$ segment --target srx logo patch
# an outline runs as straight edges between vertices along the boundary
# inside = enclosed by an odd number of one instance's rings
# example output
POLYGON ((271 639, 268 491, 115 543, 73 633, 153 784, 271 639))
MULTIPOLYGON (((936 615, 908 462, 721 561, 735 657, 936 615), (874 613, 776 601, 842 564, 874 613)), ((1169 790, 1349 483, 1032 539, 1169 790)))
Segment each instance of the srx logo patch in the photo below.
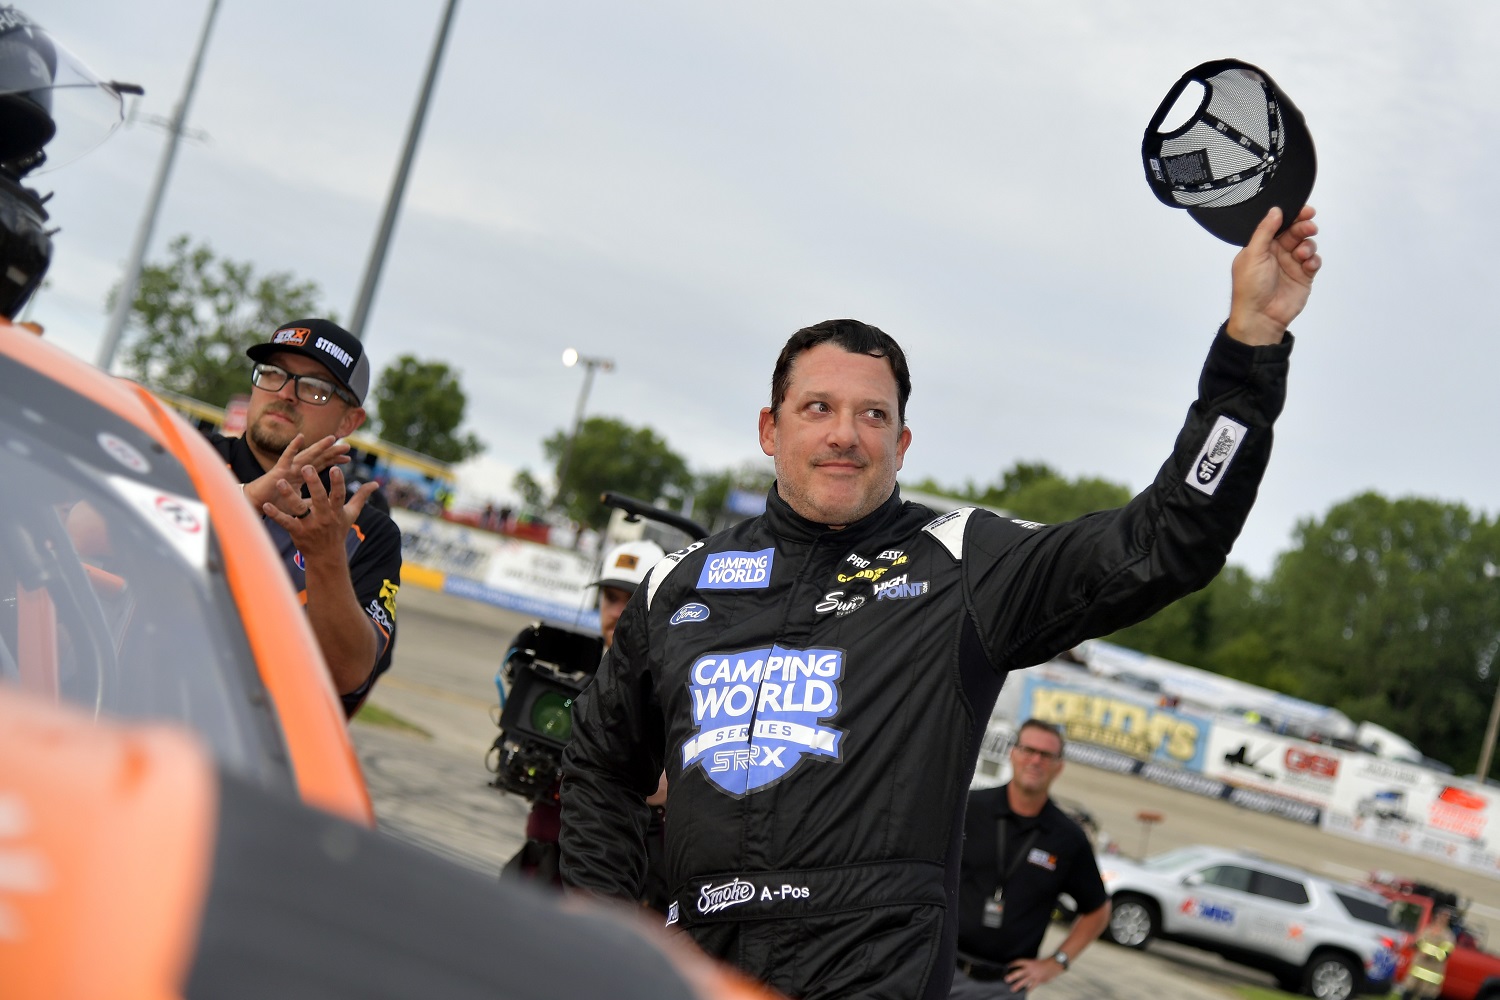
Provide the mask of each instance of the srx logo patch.
POLYGON ((682 745, 682 768, 700 765, 707 777, 725 792, 738 798, 769 786, 790 774, 807 754, 841 760, 842 730, 818 724, 839 713, 845 653, 840 649, 792 650, 773 645, 769 648, 709 653, 698 658, 691 668, 689 686, 696 734, 682 745))

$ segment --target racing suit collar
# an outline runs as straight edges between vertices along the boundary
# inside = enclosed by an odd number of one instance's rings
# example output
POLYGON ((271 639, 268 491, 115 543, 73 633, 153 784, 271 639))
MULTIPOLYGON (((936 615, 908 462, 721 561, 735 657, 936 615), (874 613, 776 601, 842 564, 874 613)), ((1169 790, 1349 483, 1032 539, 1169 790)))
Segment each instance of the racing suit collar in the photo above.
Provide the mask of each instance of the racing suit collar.
POLYGON ((825 536, 836 536, 841 539, 854 541, 881 529, 896 517, 903 505, 898 485, 887 500, 867 516, 837 532, 826 525, 812 521, 795 512, 780 496, 774 481, 768 492, 765 521, 777 535, 797 541, 813 541, 825 536))

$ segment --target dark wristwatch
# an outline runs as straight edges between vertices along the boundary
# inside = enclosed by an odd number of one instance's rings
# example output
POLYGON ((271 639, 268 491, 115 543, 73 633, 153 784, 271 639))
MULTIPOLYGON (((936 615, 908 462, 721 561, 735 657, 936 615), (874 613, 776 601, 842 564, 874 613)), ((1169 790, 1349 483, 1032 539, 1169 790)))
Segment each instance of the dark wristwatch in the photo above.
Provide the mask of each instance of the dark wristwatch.
POLYGON ((1058 950, 1051 956, 1053 960, 1059 964, 1064 971, 1070 970, 1070 959, 1066 952, 1058 950))

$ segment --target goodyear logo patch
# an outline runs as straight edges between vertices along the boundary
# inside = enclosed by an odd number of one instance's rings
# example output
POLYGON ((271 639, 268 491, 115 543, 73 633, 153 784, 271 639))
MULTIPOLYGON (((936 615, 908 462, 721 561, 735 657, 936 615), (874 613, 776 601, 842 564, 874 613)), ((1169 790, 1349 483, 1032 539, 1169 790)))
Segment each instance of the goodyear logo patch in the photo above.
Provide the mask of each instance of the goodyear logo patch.
POLYGON ((839 713, 845 652, 835 648, 800 650, 773 647, 707 654, 700 657, 691 666, 689 688, 696 733, 682 745, 682 769, 698 766, 717 787, 736 798, 761 790, 789 775, 806 756, 840 760, 843 731, 819 723, 839 713))
POLYGON ((769 586, 774 554, 774 547, 756 551, 731 551, 712 554, 706 560, 697 583, 698 590, 736 590, 763 589, 769 586))

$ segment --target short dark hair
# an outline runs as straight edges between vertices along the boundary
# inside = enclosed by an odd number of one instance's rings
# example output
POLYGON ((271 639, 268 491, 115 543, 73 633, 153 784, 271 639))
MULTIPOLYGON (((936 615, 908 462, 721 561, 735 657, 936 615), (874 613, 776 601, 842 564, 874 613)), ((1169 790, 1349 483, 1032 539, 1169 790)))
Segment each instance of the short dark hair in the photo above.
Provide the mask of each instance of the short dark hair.
POLYGON ((1034 718, 1029 718, 1023 722, 1017 731, 1016 740, 1018 746, 1021 733, 1029 729, 1049 733, 1059 741, 1059 754, 1065 750, 1066 741, 1060 728, 1053 724, 1034 718))
POLYGON ((799 354, 823 343, 832 342, 846 351, 886 359, 889 363, 898 388, 898 413, 900 426, 904 427, 906 407, 911 391, 911 379, 904 352, 894 339, 878 328, 853 319, 838 319, 825 321, 799 330, 785 343, 774 369, 771 386, 771 410, 773 417, 777 416, 790 383, 793 365, 799 354))

